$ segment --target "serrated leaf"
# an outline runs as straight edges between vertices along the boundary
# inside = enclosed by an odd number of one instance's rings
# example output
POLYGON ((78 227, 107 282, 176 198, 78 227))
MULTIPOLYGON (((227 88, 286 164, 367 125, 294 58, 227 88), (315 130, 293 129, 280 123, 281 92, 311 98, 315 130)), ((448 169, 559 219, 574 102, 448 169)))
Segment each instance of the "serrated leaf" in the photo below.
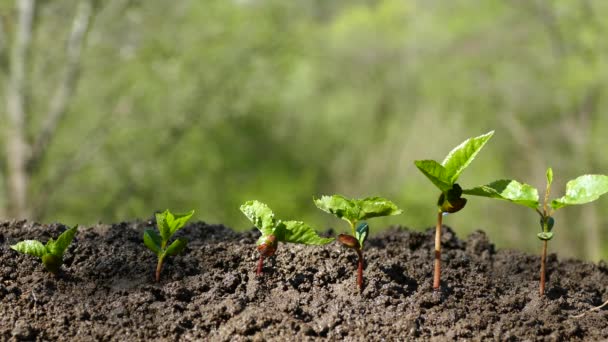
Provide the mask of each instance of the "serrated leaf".
POLYGON ((184 213, 171 213, 171 215, 167 215, 166 217, 168 226, 169 226, 170 230, 170 234, 171 236, 178 230, 184 227, 185 225, 188 221, 193 215, 195 211, 191 209, 191 211, 184 213))
POLYGON ((188 241, 186 238, 181 237, 179 238, 178 238, 172 243, 168 246, 165 252, 166 257, 167 256, 174 256, 180 253, 186 248, 188 241))
POLYGON ((487 133, 477 137, 467 139, 455 148, 449 153, 441 164, 445 168, 450 185, 451 184, 455 183, 462 171, 471 163, 487 142, 493 135, 495 131, 491 131, 487 133))
POLYGON ((341 195, 325 196, 325 195, 318 199, 314 199, 315 205, 320 209, 326 212, 334 215, 349 222, 353 222, 357 220, 359 216, 359 209, 355 203, 351 200, 341 195))
POLYGON ((403 211, 396 206, 393 202, 384 198, 378 197, 368 197, 368 198, 353 200, 356 206, 359 208, 358 213, 357 221, 362 220, 371 219, 369 218, 397 215, 401 214, 403 211))
POLYGON ((275 232, 278 241, 283 242, 304 244, 307 245, 324 245, 332 242, 335 238, 324 238, 319 236, 315 230, 303 222, 299 221, 285 221, 280 224, 275 232))
POLYGON ((437 162, 433 160, 418 160, 414 162, 416 166, 435 186, 439 188, 441 192, 445 192, 452 188, 452 184, 449 175, 447 171, 442 165, 437 162))
POLYGON ((262 233, 262 235, 271 235, 275 229, 276 221, 274 217, 274 214, 270 208, 265 204, 256 200, 252 201, 248 201, 241 205, 240 209, 243 213, 262 233))
POLYGON ((542 233, 538 233, 537 236, 540 240, 545 240, 547 241, 552 239, 553 235, 553 233, 551 232, 540 232, 542 233))
POLYGON ((162 239, 160 235, 154 230, 150 229, 144 230, 144 234, 143 238, 145 246, 147 247, 157 255, 160 255, 161 251, 162 239))
POLYGON ((364 244, 367 239, 369 231, 369 225, 365 222, 361 222, 357 227, 355 231, 355 236, 358 241, 360 248, 363 248, 364 244))
POLYGON ((157 227, 160 233, 160 235, 163 241, 168 241, 171 235, 171 229, 168 224, 167 219, 168 214, 172 216, 168 209, 163 212, 161 213, 156 213, 155 215, 157 227))
POLYGON ((396 215, 401 214, 402 210, 397 207, 394 203, 384 198, 378 197, 371 197, 360 199, 349 199, 340 195, 334 195, 332 196, 323 196, 319 199, 314 200, 316 206, 326 212, 333 214, 338 217, 352 223, 369 218, 396 215))
POLYGON ((30 255, 41 258, 47 253, 46 247, 40 241, 34 240, 25 240, 9 247, 18 252, 30 255))
POLYGON ((539 198, 537 189, 527 184, 516 182, 518 181, 505 179, 506 180, 498 180, 486 185, 485 185, 471 189, 463 190, 463 194, 507 200, 511 202, 529 207, 533 209, 537 209, 539 205, 539 198))
POLYGON ((551 202, 551 208, 556 209, 571 205, 578 205, 592 202, 608 192, 608 176, 604 175, 584 175, 568 182, 566 186, 566 195, 551 202))
POLYGON ((52 239, 48 241, 46 247, 49 253, 58 257, 61 258, 67 248, 71 243, 78 229, 78 225, 65 231, 54 241, 52 239))

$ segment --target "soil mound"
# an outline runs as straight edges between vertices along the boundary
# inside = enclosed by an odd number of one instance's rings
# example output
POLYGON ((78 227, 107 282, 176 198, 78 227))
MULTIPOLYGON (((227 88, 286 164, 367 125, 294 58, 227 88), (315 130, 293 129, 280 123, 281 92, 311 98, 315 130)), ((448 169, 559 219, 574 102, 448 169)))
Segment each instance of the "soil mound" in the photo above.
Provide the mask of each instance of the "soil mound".
POLYGON ((548 258, 548 280, 546 297, 538 296, 539 257, 512 250, 495 250, 483 232, 475 232, 465 240, 458 239, 452 230, 445 226, 443 237, 443 294, 434 294, 431 288, 434 229, 423 233, 396 227, 369 239, 366 245, 365 289, 360 295, 356 286, 356 254, 336 244, 320 247, 281 244, 275 257, 266 260, 263 277, 254 276, 258 255, 255 247, 258 231, 237 233, 223 226, 194 222, 177 233, 191 240, 183 255, 167 259, 159 283, 154 282, 155 257, 142 243, 143 230, 155 226, 153 221, 101 225, 80 229, 66 253, 63 270, 57 277, 47 273, 38 259, 12 251, 8 246, 22 239, 39 239, 43 242, 67 229, 62 224, 41 225, 23 221, 7 221, 0 224, 0 340, 213 340, 359 340, 451 340, 455 339, 515 341, 524 340, 608 340, 608 310, 598 310, 579 318, 570 317, 608 300, 608 266, 604 263, 596 264, 574 260, 560 260, 552 253, 548 258))

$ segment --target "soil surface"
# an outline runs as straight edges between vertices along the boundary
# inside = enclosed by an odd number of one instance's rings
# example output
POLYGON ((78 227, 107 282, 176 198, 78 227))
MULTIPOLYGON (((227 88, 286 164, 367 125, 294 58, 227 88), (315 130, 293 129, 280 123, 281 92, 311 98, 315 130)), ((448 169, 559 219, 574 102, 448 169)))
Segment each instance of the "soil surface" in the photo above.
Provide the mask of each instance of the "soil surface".
POLYGON ((283 341, 330 340, 372 341, 379 340, 485 340, 508 341, 533 340, 608 340, 608 310, 589 312, 582 318, 571 317, 604 302, 608 297, 608 265, 558 259, 555 254, 549 254, 547 294, 543 299, 538 294, 539 257, 511 250, 496 250, 483 232, 475 232, 465 240, 459 240, 451 229, 444 226, 442 294, 432 292, 433 229, 423 233, 394 228, 367 240, 365 252, 365 289, 360 295, 356 286, 356 254, 334 243, 320 248, 281 243, 275 257, 266 260, 263 277, 255 277, 258 255, 255 247, 258 231, 237 233, 221 225, 190 224, 176 234, 191 240, 183 255, 167 259, 159 283, 154 282, 155 257, 142 243, 143 230, 155 226, 153 221, 82 227, 66 253, 62 272, 57 276, 47 273, 38 259, 12 251, 8 245, 24 239, 48 240, 68 228, 59 224, 41 225, 23 221, 7 221, 0 224, 0 340, 117 340, 122 341, 179 340, 242 341, 279 340, 283 341))

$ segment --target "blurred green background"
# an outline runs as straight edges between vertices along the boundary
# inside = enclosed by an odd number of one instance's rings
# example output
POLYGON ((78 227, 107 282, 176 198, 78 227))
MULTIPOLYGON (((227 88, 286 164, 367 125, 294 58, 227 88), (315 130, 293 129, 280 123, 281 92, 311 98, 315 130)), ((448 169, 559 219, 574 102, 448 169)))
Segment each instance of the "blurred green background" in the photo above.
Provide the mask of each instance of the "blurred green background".
MULTIPOLYGON (((315 208, 311 197, 335 193, 351 196, 379 195, 391 199, 406 211, 401 216, 371 221, 374 232, 395 223, 421 230, 434 225, 438 191, 413 165, 414 159, 441 159, 464 139, 496 129, 496 134, 458 181, 465 189, 500 178, 515 178, 543 189, 546 166, 554 167, 554 196, 562 196, 566 181, 584 173, 608 173, 608 63, 608 2, 603 0, 532 1, 528 0, 331 0, 101 0, 7 0, 0 3, 0 92, 2 113, 0 163, 0 218, 27 217, 40 221, 87 224, 149 218, 155 209, 196 210, 196 219, 212 223, 223 223, 241 231, 252 226, 237 209, 244 200, 255 199, 268 203, 279 218, 307 220, 320 230, 330 226, 346 230, 346 225, 315 208), (11 176, 14 147, 9 142, 20 128, 25 146, 22 171, 26 184, 24 206, 18 207, 11 176), (37 157, 28 159, 46 125, 55 98, 66 98, 56 124, 37 157), (33 4, 30 38, 20 49, 25 8, 33 4), (15 125, 11 104, 14 96, 21 97, 23 124, 15 125), (78 29, 85 33, 77 49, 66 48, 78 43, 78 29)), ((462 236, 482 228, 499 247, 540 252, 538 216, 529 209, 504 202, 470 197, 466 209, 443 220, 462 236)), ((608 257, 608 197, 593 204, 559 210, 550 252, 593 260, 608 257)))

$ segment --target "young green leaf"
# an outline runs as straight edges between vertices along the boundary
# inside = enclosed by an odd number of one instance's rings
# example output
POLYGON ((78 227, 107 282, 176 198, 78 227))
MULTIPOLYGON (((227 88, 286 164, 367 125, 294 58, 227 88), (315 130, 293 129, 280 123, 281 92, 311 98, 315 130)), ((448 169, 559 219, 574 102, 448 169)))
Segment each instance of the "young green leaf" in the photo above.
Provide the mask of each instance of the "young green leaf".
POLYGON ((360 248, 362 249, 366 240, 367 240, 369 230, 369 226, 366 222, 362 222, 356 227, 355 237, 358 241, 360 248))
POLYGON ((78 229, 78 224, 72 228, 69 229, 64 232, 54 241, 51 239, 47 242, 46 247, 49 253, 59 257, 62 257, 65 251, 72 241, 78 229))
POLYGON ((167 209, 168 214, 166 217, 168 226, 170 227, 170 235, 172 235, 178 230, 184 227, 187 222, 193 215, 195 211, 193 210, 190 211, 186 213, 173 214, 169 212, 167 209))
POLYGON ((462 171, 471 163, 487 142, 493 135, 495 131, 491 131, 483 135, 465 140, 465 141, 451 151, 446 157, 441 164, 447 172, 449 183, 451 184, 455 183, 462 171))
POLYGON ((171 215, 171 214, 168 209, 164 211, 165 212, 155 214, 156 222, 161 237, 163 241, 168 241, 171 235, 171 229, 168 224, 167 219, 167 215, 171 215))
POLYGON ((551 232, 540 232, 542 233, 538 233, 537 236, 540 240, 543 240, 547 241, 552 239, 553 235, 553 233, 551 232))
POLYGON ((172 244, 168 246, 165 252, 166 257, 167 256, 174 256, 180 253, 186 248, 188 241, 186 238, 180 237, 175 240, 172 244))
POLYGON ((433 160, 419 160, 414 162, 417 168, 434 184, 443 192, 446 192, 452 188, 452 184, 449 175, 447 171, 442 165, 437 162, 433 160))
POLYGON ((315 205, 320 209, 326 212, 334 215, 349 222, 355 221, 359 215, 359 210, 353 201, 345 197, 340 195, 327 196, 323 195, 320 199, 314 199, 315 205))
POLYGON ((262 235, 271 235, 276 225, 274 214, 270 208, 265 204, 256 200, 252 201, 248 201, 241 205, 240 209, 243 213, 262 233, 262 235))
POLYGON ((147 247, 156 254, 159 255, 161 252, 162 239, 160 235, 154 230, 150 229, 148 229, 144 231, 144 243, 146 247, 147 247))
POLYGON ((46 247, 39 241, 35 240, 25 240, 9 247, 18 252, 30 255, 41 258, 47 253, 46 247))
POLYGON ((333 214, 339 218, 343 219, 352 224, 358 221, 376 217, 396 215, 401 214, 402 210, 397 207, 394 203, 386 199, 379 197, 370 197, 362 199, 349 199, 340 195, 335 195, 331 196, 323 196, 319 199, 314 200, 315 205, 320 209, 326 212, 333 214))
POLYGON ((548 189, 551 185, 553 181, 553 173, 552 168, 548 168, 546 172, 547 186, 548 189))
POLYGON ((324 245, 334 241, 334 238, 324 238, 319 236, 314 229, 303 222, 299 221, 284 221, 275 231, 275 235, 280 242, 297 243, 312 245, 324 245))
POLYGON ((178 230, 182 228, 186 223, 194 214, 194 209, 189 212, 180 214, 172 214, 168 209, 163 212, 156 214, 156 219, 159 230, 161 236, 164 241, 168 241, 171 236, 178 230))
POLYGON ((370 197, 362 199, 354 200, 355 204, 359 209, 357 220, 364 220, 376 217, 382 217, 387 216, 398 215, 402 213, 403 211, 397 207, 394 203, 384 198, 378 197, 370 197))
POLYGON ((584 175, 568 182, 566 186, 566 195, 551 202, 551 207, 555 210, 566 206, 584 204, 593 201, 608 192, 608 176, 602 175, 584 175))
POLYGON ((516 180, 499 180, 492 183, 471 189, 463 190, 463 194, 507 200, 511 202, 529 207, 533 209, 537 209, 539 205, 539 197, 537 189, 527 184, 517 182, 516 180))

